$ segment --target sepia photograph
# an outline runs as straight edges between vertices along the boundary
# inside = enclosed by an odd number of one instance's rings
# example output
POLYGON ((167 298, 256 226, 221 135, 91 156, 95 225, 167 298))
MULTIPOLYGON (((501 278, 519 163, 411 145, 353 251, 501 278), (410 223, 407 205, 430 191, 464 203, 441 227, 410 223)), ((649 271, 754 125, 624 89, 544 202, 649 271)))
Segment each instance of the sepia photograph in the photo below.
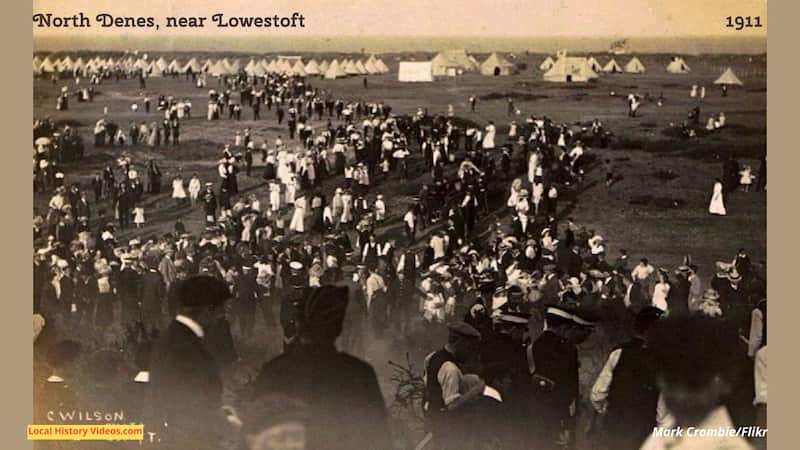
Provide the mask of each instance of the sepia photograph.
POLYGON ((298 450, 758 450, 767 448, 767 6, 765 0, 678 0, 412 1, 360 0, 241 2, 170 0, 107 4, 90 0, 32 1, 33 322, 33 414, 26 434, 35 449, 298 450))

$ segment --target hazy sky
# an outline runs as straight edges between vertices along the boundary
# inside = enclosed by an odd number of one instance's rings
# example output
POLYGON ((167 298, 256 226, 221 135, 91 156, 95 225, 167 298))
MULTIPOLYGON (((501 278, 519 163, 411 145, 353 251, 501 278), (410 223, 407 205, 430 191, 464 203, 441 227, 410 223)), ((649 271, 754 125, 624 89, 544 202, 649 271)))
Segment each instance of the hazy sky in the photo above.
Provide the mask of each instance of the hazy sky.
POLYGON ((162 25, 159 31, 146 31, 142 29, 103 29, 93 23, 91 28, 74 30, 33 28, 34 35, 49 36, 62 33, 167 34, 176 32, 163 26, 165 16, 207 16, 219 12, 229 15, 263 16, 284 15, 300 12, 306 17, 306 29, 267 30, 218 28, 209 23, 201 30, 177 31, 181 33, 215 33, 236 34, 271 33, 313 35, 359 34, 414 35, 469 35, 478 33, 487 35, 574 36, 650 36, 689 35, 766 36, 766 0, 508 0, 501 1, 437 0, 256 0, 231 1, 195 0, 137 0, 126 2, 102 2, 107 6, 98 6, 100 2, 88 0, 33 0, 33 12, 70 16, 81 11, 93 18, 96 14, 104 12, 117 16, 154 16, 162 25), (726 16, 761 16, 762 28, 737 31, 725 27, 726 16))

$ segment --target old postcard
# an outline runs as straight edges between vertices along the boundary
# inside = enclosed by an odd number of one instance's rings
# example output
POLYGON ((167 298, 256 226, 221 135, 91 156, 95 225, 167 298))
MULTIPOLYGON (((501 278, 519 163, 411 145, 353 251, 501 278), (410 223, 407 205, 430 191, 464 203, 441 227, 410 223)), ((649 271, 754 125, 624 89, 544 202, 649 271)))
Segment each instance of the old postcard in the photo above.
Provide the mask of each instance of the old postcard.
POLYGON ((33 221, 34 413, 26 434, 36 448, 143 448, 189 450, 573 449, 578 450, 766 448, 767 361, 766 254, 767 126, 767 1, 606 0, 500 1, 142 1, 33 0, 33 221))

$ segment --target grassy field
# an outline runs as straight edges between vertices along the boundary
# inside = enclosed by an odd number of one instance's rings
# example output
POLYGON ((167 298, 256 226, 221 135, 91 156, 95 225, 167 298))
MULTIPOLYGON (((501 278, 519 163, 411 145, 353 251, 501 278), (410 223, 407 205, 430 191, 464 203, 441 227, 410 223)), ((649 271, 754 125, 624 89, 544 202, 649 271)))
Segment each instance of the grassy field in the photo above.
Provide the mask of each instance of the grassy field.
MULTIPOLYGON (((543 115, 580 129, 597 117, 614 136, 610 148, 589 150, 601 158, 612 158, 622 179, 609 188, 605 187, 602 170, 591 170, 579 195, 572 201, 563 203, 561 215, 600 232, 607 240, 610 261, 616 258, 620 248, 626 248, 632 260, 645 256, 658 266, 676 267, 685 254, 691 254, 705 281, 712 274, 714 260, 731 260, 740 246, 748 250, 753 261, 766 260, 766 193, 733 193, 726 198, 728 217, 713 217, 706 213, 715 176, 721 176, 721 159, 731 154, 758 170, 758 159, 766 150, 766 58, 725 55, 686 57, 691 74, 675 75, 665 73, 667 55, 639 55, 649 72, 641 75, 603 75, 596 83, 567 85, 543 82, 537 67, 543 55, 519 55, 515 62, 528 64, 528 71, 509 77, 485 77, 473 74, 426 84, 402 84, 396 80, 397 55, 382 56, 393 72, 385 76, 369 76, 369 89, 363 89, 361 78, 338 80, 311 80, 312 85, 330 90, 335 97, 386 102, 397 114, 412 113, 422 106, 432 114, 445 113, 451 104, 456 115, 484 125, 492 119, 498 127, 498 144, 505 141, 504 134, 511 119, 521 122, 530 114, 543 115), (702 124, 711 114, 726 113, 728 128, 688 141, 675 138, 670 126, 680 124, 694 105, 700 106, 702 124), (711 84, 727 65, 733 67, 746 86, 733 88, 725 99, 711 84), (663 107, 657 107, 654 101, 644 101, 637 118, 628 118, 625 98, 629 92, 667 98, 663 107), (703 100, 689 98, 691 85, 706 85, 707 95, 703 100), (511 96, 522 115, 507 116, 507 97, 511 96), (479 98, 476 113, 469 112, 468 99, 472 94, 479 98), (644 196, 672 201, 636 202, 637 198, 644 196), (660 206, 677 202, 677 207, 660 206), (670 171, 674 176, 659 175, 670 171)), ((99 92, 92 104, 71 102, 69 111, 55 111, 55 97, 61 85, 75 86, 73 81, 52 82, 37 79, 34 84, 34 118, 52 117, 55 121, 68 121, 82 133, 87 148, 85 160, 66 165, 67 184, 76 181, 85 185, 91 176, 124 152, 140 165, 153 158, 161 164, 166 191, 172 176, 181 170, 186 180, 196 171, 203 181, 216 181, 215 164, 224 144, 232 144, 235 131, 249 127, 258 146, 264 141, 271 144, 277 135, 288 136, 285 126, 278 127, 275 118, 264 108, 261 121, 252 122, 249 108, 244 108, 242 121, 205 121, 206 89, 196 89, 188 80, 148 79, 146 92, 154 99, 159 93, 192 100, 194 118, 182 123, 180 147, 151 148, 132 146, 94 149, 91 128, 106 106, 110 118, 127 129, 132 121, 160 121, 160 114, 131 113, 130 104, 142 100, 137 81, 107 81, 95 88, 99 92)), ((430 340, 389 339, 376 340, 363 356, 374 364, 388 401, 394 392, 388 360, 403 361, 408 351, 418 371, 423 354, 432 349, 430 340)), ((170 230, 175 219, 180 217, 191 232, 202 230, 202 211, 176 208, 167 193, 145 199, 146 228, 122 234, 124 239, 135 234, 157 234, 170 230)), ((412 161, 412 181, 391 180, 372 191, 387 194, 390 222, 381 232, 396 233, 405 206, 431 174, 413 175, 413 167, 421 167, 419 161, 412 161)), ((252 356, 240 373, 249 373, 278 350, 245 342, 241 351, 252 356)), ((266 201, 267 191, 260 178, 260 161, 257 156, 254 178, 239 176, 240 189, 266 201)), ((593 379, 604 354, 588 351, 581 377, 584 387, 593 379)), ((48 197, 35 194, 35 209, 42 214, 48 197)), ((337 180, 330 180, 323 188, 329 195, 337 180)), ((623 66, 629 57, 618 57, 617 62, 623 66)), ((212 79, 207 88, 217 87, 212 79)), ((609 58, 599 57, 601 65, 609 58)))

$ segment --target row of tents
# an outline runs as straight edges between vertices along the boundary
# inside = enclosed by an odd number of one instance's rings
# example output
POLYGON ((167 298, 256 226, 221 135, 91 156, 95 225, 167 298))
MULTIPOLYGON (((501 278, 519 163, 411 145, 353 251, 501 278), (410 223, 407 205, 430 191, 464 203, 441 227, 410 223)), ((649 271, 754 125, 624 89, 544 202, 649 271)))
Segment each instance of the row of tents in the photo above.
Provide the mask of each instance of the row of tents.
POLYGON ((66 73, 84 76, 105 71, 121 70, 127 72, 141 71, 151 76, 162 76, 166 74, 205 73, 215 76, 235 75, 243 72, 250 76, 263 76, 270 73, 278 73, 299 76, 321 76, 328 79, 333 79, 351 76, 384 74, 389 72, 388 66, 379 58, 372 55, 367 60, 350 59, 317 61, 313 58, 306 63, 298 56, 280 56, 269 61, 265 59, 250 59, 244 66, 240 60, 224 58, 216 60, 208 59, 202 62, 194 56, 185 63, 175 59, 169 62, 162 57, 155 60, 149 60, 145 57, 135 58, 131 56, 118 59, 97 57, 86 59, 79 57, 73 60, 69 55, 59 59, 43 58, 33 57, 33 75, 52 73, 66 73))
MULTIPOLYGON (((605 65, 601 65, 595 58, 591 56, 587 58, 577 57, 570 57, 576 62, 584 59, 587 67, 596 73, 645 73, 646 69, 640 60, 634 55, 624 67, 619 65, 614 58, 610 59, 605 65)), ((539 69, 543 72, 550 71, 556 64, 556 60, 549 56, 539 65, 539 69)))
POLYGON ((492 53, 482 63, 477 61, 472 55, 468 55, 465 50, 447 50, 437 54, 429 61, 401 61, 398 70, 398 80, 402 82, 428 82, 433 81, 435 77, 453 77, 468 73, 478 73, 488 76, 512 75, 518 71, 516 65, 497 53, 492 53))

